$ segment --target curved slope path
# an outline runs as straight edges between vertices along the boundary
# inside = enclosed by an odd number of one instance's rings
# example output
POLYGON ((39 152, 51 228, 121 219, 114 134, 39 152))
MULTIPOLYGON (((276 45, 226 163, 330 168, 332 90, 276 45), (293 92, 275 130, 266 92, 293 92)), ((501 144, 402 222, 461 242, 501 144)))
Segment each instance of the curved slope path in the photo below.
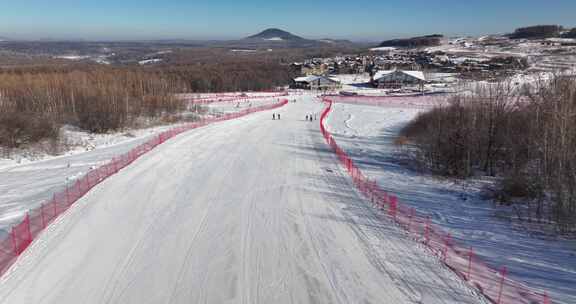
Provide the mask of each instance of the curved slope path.
POLYGON ((307 113, 320 112, 324 105, 309 98, 278 110, 282 115, 282 121, 271 121, 271 112, 258 113, 245 118, 213 125, 183 134, 146 155, 129 167, 97 186, 43 234, 35 242, 0 282, 0 304, 143 303, 477 303, 483 301, 402 232, 370 209, 354 191, 349 179, 341 172, 334 157, 324 144, 318 128, 318 121, 306 122, 302 119, 307 113))

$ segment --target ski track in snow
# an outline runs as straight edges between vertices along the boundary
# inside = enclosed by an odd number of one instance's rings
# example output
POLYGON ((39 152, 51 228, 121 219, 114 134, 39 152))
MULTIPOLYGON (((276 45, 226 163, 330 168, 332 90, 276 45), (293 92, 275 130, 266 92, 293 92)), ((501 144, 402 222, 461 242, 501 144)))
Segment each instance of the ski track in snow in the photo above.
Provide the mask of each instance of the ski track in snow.
MULTIPOLYGON (((83 176, 92 169, 109 161, 114 157, 125 153, 160 133, 174 126, 170 125, 137 130, 133 130, 128 133, 134 133, 136 137, 127 136, 125 132, 111 134, 91 135, 75 130, 66 129, 66 134, 72 136, 72 141, 83 145, 90 144, 95 145, 93 150, 88 151, 78 148, 63 155, 57 156, 48 156, 44 159, 22 164, 17 164, 13 161, 7 162, 11 165, 5 165, 0 161, 0 236, 4 235, 11 226, 20 221, 28 210, 36 208, 43 202, 49 200, 52 194, 64 189, 66 185, 72 183, 78 178, 83 176), (87 139, 94 136, 93 141, 87 139)), ((209 112, 208 116, 213 116, 223 113, 229 113, 241 111, 249 108, 274 103, 280 98, 261 98, 263 99, 246 100, 239 102, 215 102, 206 106, 209 112)))
POLYGON ((15 304, 40 303, 47 304, 104 303, 108 304, 185 303, 486 303, 484 299, 446 268, 400 228, 379 215, 356 191, 319 132, 318 121, 305 122, 303 116, 320 112, 324 105, 311 97, 305 96, 277 111, 283 120, 271 121, 269 112, 255 114, 239 119, 215 124, 181 134, 140 158, 136 162, 98 185, 39 236, 0 281, 0 303, 15 304))

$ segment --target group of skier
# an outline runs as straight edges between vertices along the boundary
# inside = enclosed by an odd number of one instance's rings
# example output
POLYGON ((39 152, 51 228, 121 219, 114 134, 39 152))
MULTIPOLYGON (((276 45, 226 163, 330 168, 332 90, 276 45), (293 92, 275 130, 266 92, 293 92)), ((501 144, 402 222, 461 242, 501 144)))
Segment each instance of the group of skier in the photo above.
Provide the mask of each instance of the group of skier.
POLYGON ((310 115, 306 115, 306 121, 310 121, 317 120, 317 114, 308 114, 310 115))
MULTIPOLYGON (((309 114, 305 116, 306 121, 312 121, 317 120, 317 113, 313 114, 309 114)), ((273 120, 279 120, 281 119, 281 115, 278 113, 273 113, 273 120)))

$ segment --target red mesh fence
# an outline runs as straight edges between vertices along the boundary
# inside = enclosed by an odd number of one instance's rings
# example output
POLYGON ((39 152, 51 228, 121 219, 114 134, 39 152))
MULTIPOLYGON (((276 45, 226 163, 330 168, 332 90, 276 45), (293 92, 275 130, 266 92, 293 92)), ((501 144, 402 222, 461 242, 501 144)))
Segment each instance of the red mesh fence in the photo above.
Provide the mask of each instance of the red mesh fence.
POLYGON ((464 280, 479 291, 487 298, 495 303, 550 304, 551 300, 545 292, 536 291, 518 282, 508 278, 508 272, 506 267, 496 270, 487 265, 474 255, 474 249, 462 245, 455 242, 449 233, 444 232, 440 227, 432 223, 429 217, 422 214, 413 208, 403 204, 392 194, 381 189, 375 181, 371 180, 362 173, 351 158, 339 147, 333 137, 326 129, 324 125, 326 117, 330 113, 333 101, 331 97, 325 97, 324 101, 327 105, 321 116, 320 129, 327 143, 332 147, 341 163, 350 175, 354 184, 359 191, 373 203, 375 207, 408 232, 417 240, 422 243, 448 267, 464 280))
POLYGON ((35 209, 29 211, 21 222, 12 227, 11 231, 4 237, 0 236, 0 275, 4 274, 17 258, 47 226, 91 189, 110 176, 129 165, 141 156, 168 140, 186 131, 201 127, 216 122, 234 119, 253 113, 278 108, 287 104, 289 100, 283 100, 277 103, 248 109, 239 112, 226 114, 216 117, 172 128, 156 136, 126 153, 114 158, 109 162, 89 172, 81 178, 61 191, 53 195, 51 199, 35 209))
POLYGON ((226 94, 218 94, 207 96, 209 97, 193 98, 187 99, 189 103, 194 104, 208 104, 216 102, 239 102, 260 99, 267 99, 281 97, 289 95, 287 92, 272 92, 265 95, 260 95, 252 96, 244 94, 232 94, 234 95, 226 94))
POLYGON ((328 96, 332 102, 364 105, 383 106, 389 106, 398 105, 418 107, 427 107, 445 103, 450 95, 442 94, 435 95, 421 95, 399 96, 346 96, 340 95, 328 96))

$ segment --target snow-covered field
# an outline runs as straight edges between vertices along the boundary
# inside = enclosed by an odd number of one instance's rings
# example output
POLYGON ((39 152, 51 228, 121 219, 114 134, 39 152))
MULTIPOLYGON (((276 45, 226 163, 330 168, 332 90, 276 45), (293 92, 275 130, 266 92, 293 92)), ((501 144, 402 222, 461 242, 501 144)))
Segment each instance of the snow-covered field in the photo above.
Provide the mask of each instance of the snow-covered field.
POLYGON ((534 288, 540 288, 549 292, 554 303, 576 303, 576 241, 540 235, 508 219, 512 211, 501 207, 496 207, 480 198, 480 189, 483 183, 491 182, 479 180, 472 183, 463 183, 450 180, 441 180, 409 170, 397 159, 398 148, 393 144, 400 129, 420 112, 427 109, 410 105, 395 104, 385 107, 343 104, 336 103, 328 119, 328 128, 342 148, 348 152, 366 174, 377 179, 383 188, 397 194, 401 201, 423 212, 431 215, 434 222, 446 229, 460 242, 475 248, 476 254, 496 269, 504 265, 508 267, 512 278, 525 283, 534 288))
MULTIPOLYGON (((139 303, 484 303, 486 302, 403 231, 380 216, 354 190, 349 178, 342 170, 320 135, 318 121, 307 122, 304 115, 321 112, 323 105, 311 97, 304 96, 276 111, 282 114, 282 120, 271 120, 269 111, 234 120, 215 124, 182 134, 142 157, 133 164, 97 186, 43 233, 0 281, 0 303, 139 303)), ((36 171, 40 179, 54 169, 37 164, 36 171)))

